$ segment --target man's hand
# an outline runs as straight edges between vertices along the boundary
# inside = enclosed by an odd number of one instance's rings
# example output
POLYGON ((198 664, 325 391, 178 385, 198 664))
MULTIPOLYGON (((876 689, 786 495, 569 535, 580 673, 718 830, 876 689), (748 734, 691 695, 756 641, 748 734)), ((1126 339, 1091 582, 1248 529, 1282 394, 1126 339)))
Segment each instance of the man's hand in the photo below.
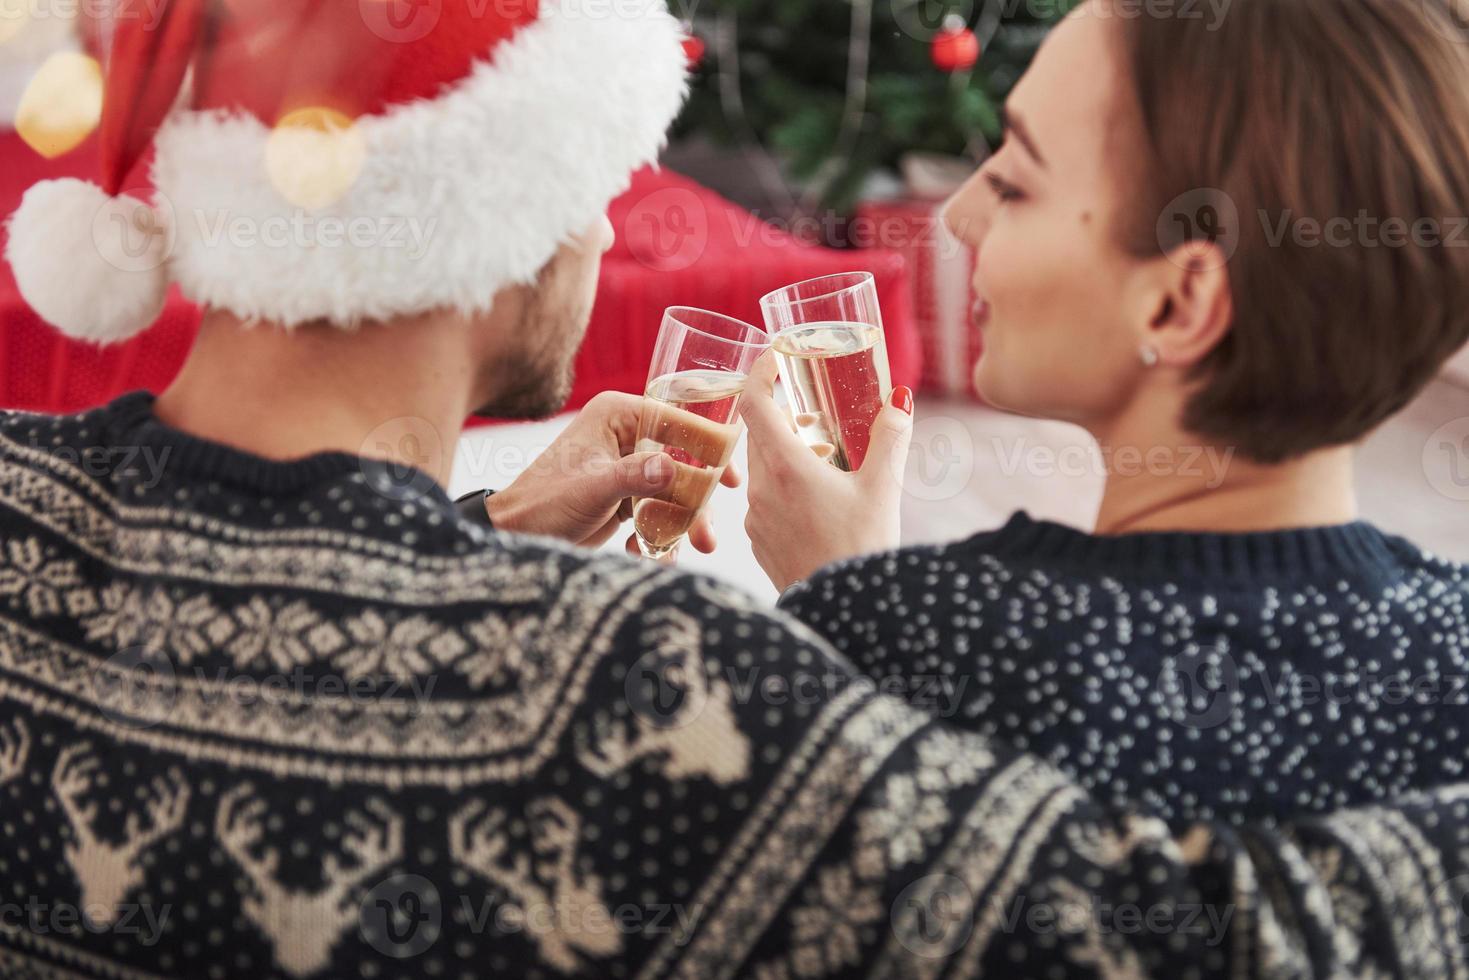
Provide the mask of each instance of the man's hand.
POLYGON ((768 353, 754 366, 740 409, 749 430, 749 510, 745 524, 756 560, 780 592, 833 561, 896 548, 900 542, 901 482, 912 432, 911 393, 899 388, 893 400, 908 406, 886 405, 877 416, 862 470, 847 474, 819 458, 794 432, 789 418, 773 399, 773 388, 778 372, 774 357, 768 353))
MULTIPOLYGON (((672 460, 661 452, 635 452, 643 401, 640 396, 608 391, 593 398, 548 449, 507 488, 491 496, 486 507, 496 529, 555 537, 594 549, 609 540, 632 514, 632 497, 653 497, 667 490, 676 476, 672 460)), ((689 542, 700 552, 711 553, 717 544, 707 519, 701 515, 689 532, 689 542)), ((736 488, 742 480, 735 466, 726 468, 720 483, 736 488)))

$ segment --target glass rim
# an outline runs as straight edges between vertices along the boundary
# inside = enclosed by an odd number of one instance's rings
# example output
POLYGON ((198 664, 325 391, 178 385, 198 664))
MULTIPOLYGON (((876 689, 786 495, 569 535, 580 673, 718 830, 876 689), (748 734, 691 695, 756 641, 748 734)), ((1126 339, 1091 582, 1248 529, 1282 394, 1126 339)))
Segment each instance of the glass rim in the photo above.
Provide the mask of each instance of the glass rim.
POLYGON ((830 301, 844 294, 871 286, 875 288, 876 276, 872 272, 858 270, 849 272, 833 273, 789 284, 771 291, 761 298, 760 303, 762 311, 777 304, 787 307, 798 307, 812 302, 830 301), (810 284, 853 278, 859 280, 849 285, 809 297, 776 300, 781 295, 810 284))
POLYGON ((773 345, 773 339, 767 331, 734 317, 713 311, 687 306, 674 306, 666 309, 664 314, 665 320, 672 319, 681 328, 729 345, 739 347, 768 348, 773 345), (749 331, 765 339, 765 343, 736 340, 709 331, 688 323, 678 317, 679 313, 695 313, 719 319, 745 328, 749 331))

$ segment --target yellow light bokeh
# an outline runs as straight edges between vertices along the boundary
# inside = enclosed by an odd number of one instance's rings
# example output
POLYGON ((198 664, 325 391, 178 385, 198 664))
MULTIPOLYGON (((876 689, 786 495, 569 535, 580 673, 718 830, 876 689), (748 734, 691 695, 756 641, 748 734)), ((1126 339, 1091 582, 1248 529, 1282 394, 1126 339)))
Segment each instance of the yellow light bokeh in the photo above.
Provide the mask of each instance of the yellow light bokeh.
POLYGON ((307 107, 292 111, 282 118, 272 130, 265 149, 265 166, 271 183, 282 196, 293 205, 311 210, 320 210, 340 200, 352 187, 363 168, 366 156, 365 141, 351 118, 339 111, 323 107, 307 107))
POLYGON ((96 60, 79 52, 59 52, 49 57, 31 80, 21 98, 16 113, 15 128, 25 143, 38 153, 48 158, 58 157, 76 148, 97 128, 101 118, 103 99, 103 74, 96 60))

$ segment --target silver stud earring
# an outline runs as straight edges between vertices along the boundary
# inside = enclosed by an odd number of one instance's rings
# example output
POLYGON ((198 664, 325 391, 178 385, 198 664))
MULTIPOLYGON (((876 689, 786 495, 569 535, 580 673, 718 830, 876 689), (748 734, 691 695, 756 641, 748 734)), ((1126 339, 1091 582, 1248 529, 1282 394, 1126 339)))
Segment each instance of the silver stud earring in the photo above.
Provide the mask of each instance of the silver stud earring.
POLYGON ((1150 345, 1143 345, 1140 350, 1140 355, 1143 365, 1149 368, 1156 367, 1160 361, 1160 356, 1156 348, 1150 345))

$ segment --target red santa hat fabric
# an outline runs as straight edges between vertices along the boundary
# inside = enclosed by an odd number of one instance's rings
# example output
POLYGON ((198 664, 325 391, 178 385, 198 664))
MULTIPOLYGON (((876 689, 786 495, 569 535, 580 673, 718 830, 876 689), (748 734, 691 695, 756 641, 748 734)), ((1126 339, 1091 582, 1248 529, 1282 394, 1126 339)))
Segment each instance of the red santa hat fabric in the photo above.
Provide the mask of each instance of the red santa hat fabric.
POLYGON ((170 280, 201 305, 288 326, 323 320, 343 327, 441 308, 483 313, 506 285, 531 282, 564 241, 593 224, 640 166, 655 159, 687 91, 683 31, 662 0, 167 0, 160 5, 127 4, 114 27, 101 124, 102 186, 61 180, 33 186, 11 220, 7 254, 23 296, 39 314, 69 335, 106 343, 129 338, 156 319, 170 280), (152 146, 153 201, 122 193, 125 180, 152 146))

